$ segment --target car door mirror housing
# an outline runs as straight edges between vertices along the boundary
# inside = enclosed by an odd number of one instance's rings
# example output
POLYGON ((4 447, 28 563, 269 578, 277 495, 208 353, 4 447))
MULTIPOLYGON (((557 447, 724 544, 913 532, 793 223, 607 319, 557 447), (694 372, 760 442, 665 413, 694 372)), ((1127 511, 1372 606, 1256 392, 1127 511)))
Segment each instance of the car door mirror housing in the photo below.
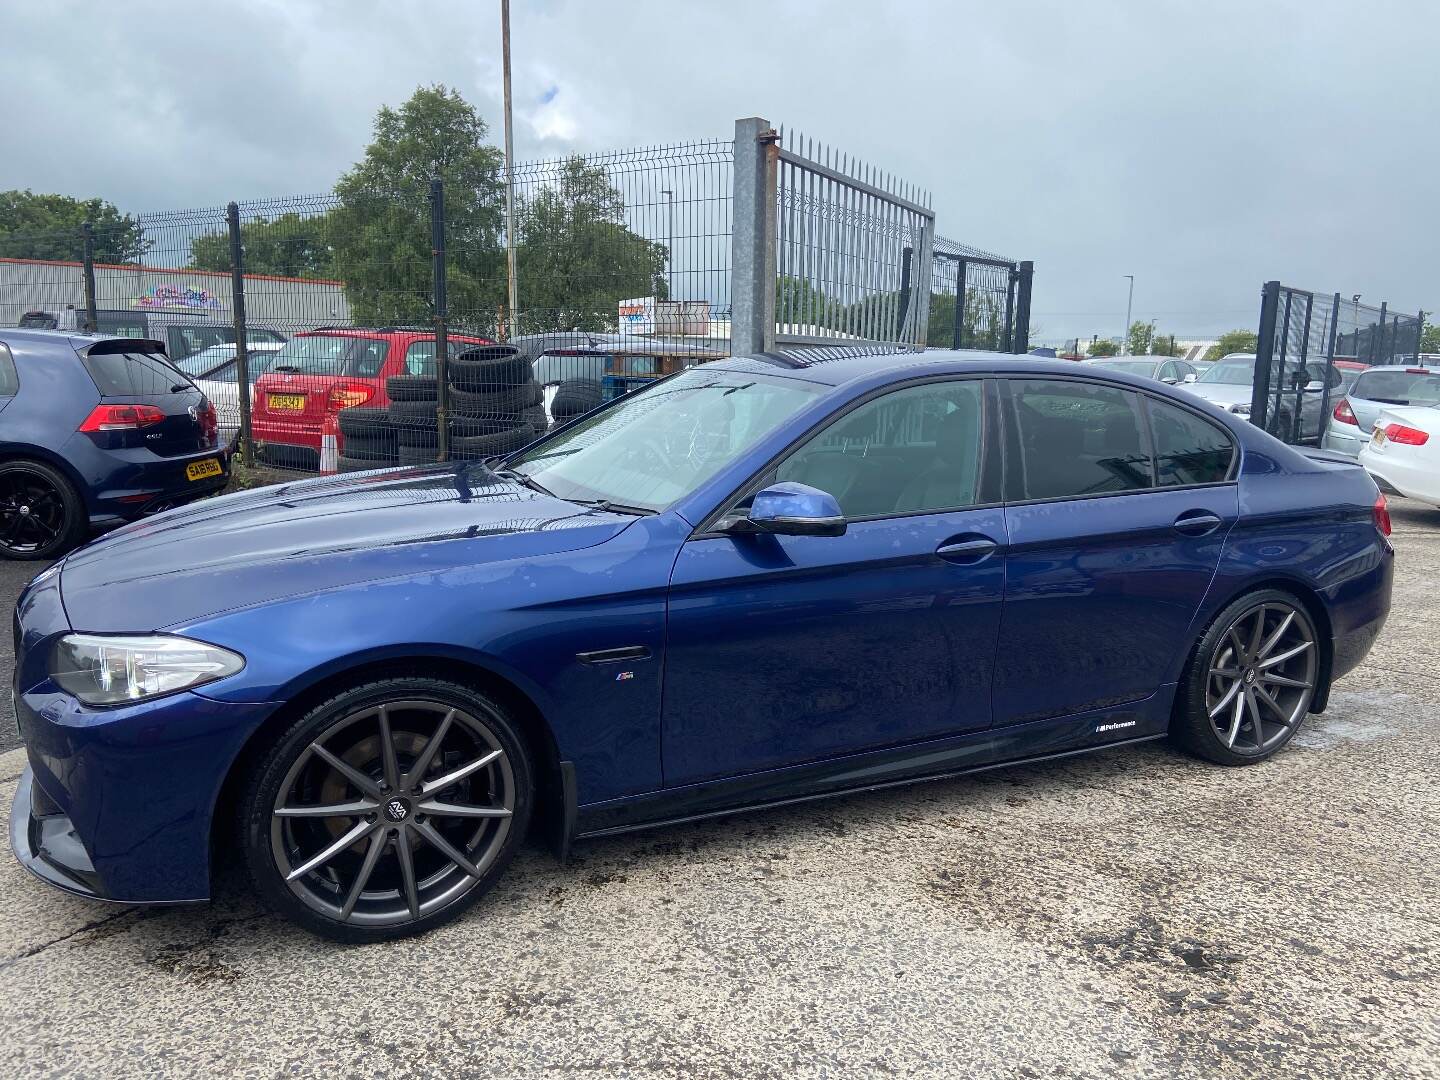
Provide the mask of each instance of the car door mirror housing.
POLYGON ((1198 378, 1197 373, 1192 372, 1186 374, 1182 379, 1183 384, 1188 385, 1197 382, 1198 378))
POLYGON ((754 495, 748 516, 732 518, 728 531, 801 536, 840 536, 846 532, 847 523, 836 499, 825 491, 797 482, 783 482, 766 487, 754 495))

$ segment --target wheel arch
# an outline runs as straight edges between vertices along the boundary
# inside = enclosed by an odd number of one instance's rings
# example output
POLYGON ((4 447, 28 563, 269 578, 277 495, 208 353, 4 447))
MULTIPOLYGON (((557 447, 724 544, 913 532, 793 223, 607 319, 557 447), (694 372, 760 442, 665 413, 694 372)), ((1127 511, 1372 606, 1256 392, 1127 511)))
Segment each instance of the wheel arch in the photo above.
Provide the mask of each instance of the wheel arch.
POLYGON ((1300 602, 1316 627, 1320 652, 1320 659, 1316 690, 1309 712, 1322 713, 1328 702, 1333 664, 1333 626, 1328 610, 1319 590, 1299 576, 1282 573, 1275 573, 1237 584, 1225 593, 1213 597, 1206 620, 1199 628, 1197 643, 1220 612, 1238 599, 1250 593, 1269 589, 1288 593, 1300 602))
POLYGON ((0 442, 0 463, 15 461, 35 461, 57 470, 70 482, 85 509, 89 513, 89 486, 68 460, 58 453, 46 447, 32 443, 22 443, 0 442))
POLYGON ((210 877, 214 883, 220 854, 226 850, 240 792, 251 768, 283 729, 304 712, 356 683, 401 677, 436 678, 473 688, 495 699, 515 722, 536 772, 536 805, 531 828, 563 824, 566 810, 564 777, 559 749, 552 729, 538 703, 513 680, 484 664, 449 656, 424 654, 375 659, 363 655, 350 658, 343 666, 329 667, 282 696, 285 701, 251 732, 228 767, 213 805, 210 824, 210 877))

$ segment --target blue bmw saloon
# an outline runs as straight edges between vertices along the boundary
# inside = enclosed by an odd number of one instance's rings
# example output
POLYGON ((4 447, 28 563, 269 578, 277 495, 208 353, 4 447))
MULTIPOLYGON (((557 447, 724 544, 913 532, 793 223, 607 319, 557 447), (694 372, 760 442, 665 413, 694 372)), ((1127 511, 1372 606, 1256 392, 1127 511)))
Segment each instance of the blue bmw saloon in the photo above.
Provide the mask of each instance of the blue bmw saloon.
POLYGON ((532 825, 544 821, 561 853, 576 839, 1170 736, 1201 759, 1235 766, 1274 755, 1370 648, 1389 611, 1393 553, 1384 501, 1364 471, 1343 458, 1293 448, 1177 388, 1078 365, 988 354, 931 352, 887 355, 776 354, 708 362, 612 402, 503 460, 357 473, 224 496, 129 525, 45 570, 21 596, 15 618, 15 702, 29 761, 12 810, 11 842, 21 862, 52 886, 117 902, 160 903, 206 900, 217 853, 237 851, 264 900, 306 927, 341 940, 370 941, 423 931, 455 917, 492 887, 532 825))

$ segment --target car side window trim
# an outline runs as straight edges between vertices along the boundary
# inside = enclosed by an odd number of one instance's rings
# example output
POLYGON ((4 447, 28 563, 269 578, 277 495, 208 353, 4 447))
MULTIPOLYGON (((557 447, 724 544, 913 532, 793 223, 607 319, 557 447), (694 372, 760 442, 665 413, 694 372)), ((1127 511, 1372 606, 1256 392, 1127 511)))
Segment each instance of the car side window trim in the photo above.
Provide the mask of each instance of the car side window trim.
POLYGON ((18 370, 14 362, 12 354, 7 344, 0 342, 0 397, 13 397, 18 394, 19 384, 18 370))
POLYGON ((1152 401, 1186 412, 1222 435, 1230 446, 1230 459, 1224 479, 1213 482, 1182 485, 1164 485, 1163 490, 1181 490, 1191 488, 1212 487, 1235 482, 1239 460, 1239 445, 1235 437, 1222 425, 1186 404, 1141 391, 1140 395, 1144 414, 1144 425, 1152 458, 1152 471, 1157 489, 1159 486, 1159 461, 1156 446, 1151 408, 1152 401))
POLYGON ((981 396, 981 435, 980 498, 984 500, 958 507, 899 512, 888 514, 846 518, 848 524, 995 508, 1003 505, 1002 490, 995 485, 994 476, 998 475, 997 444, 991 434, 995 425, 998 400, 990 386, 995 380, 985 373, 924 376, 879 387, 849 402, 840 410, 824 417, 794 439, 718 505, 692 532, 690 540, 729 536, 728 532, 714 532, 714 525, 771 481, 778 467, 798 449, 857 409, 889 394, 924 385, 976 380, 985 384, 981 396))

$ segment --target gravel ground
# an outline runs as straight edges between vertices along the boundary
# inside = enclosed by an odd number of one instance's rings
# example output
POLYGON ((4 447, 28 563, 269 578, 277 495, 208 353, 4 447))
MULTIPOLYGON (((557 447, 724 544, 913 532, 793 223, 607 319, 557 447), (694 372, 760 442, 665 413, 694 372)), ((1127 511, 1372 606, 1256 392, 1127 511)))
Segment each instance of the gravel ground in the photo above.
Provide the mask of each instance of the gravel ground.
MULTIPOLYGON (((1440 1077, 1440 734, 1440 512, 1396 500, 1397 587, 1391 623, 1368 663, 1337 686, 1328 713, 1311 718, 1288 750, 1261 768, 1221 769, 1186 759, 1162 744, 582 845, 565 868, 537 849, 522 854, 502 886, 465 919, 417 941, 359 948, 321 943, 258 910, 232 879, 212 907, 148 911, 109 908, 52 892, 0 859, 0 1048, 13 1076, 539 1076, 553 1073, 712 1076, 905 1074, 1019 1077, 1440 1077)), ((0 755, 0 795, 7 803, 23 763, 19 751, 0 755)))

